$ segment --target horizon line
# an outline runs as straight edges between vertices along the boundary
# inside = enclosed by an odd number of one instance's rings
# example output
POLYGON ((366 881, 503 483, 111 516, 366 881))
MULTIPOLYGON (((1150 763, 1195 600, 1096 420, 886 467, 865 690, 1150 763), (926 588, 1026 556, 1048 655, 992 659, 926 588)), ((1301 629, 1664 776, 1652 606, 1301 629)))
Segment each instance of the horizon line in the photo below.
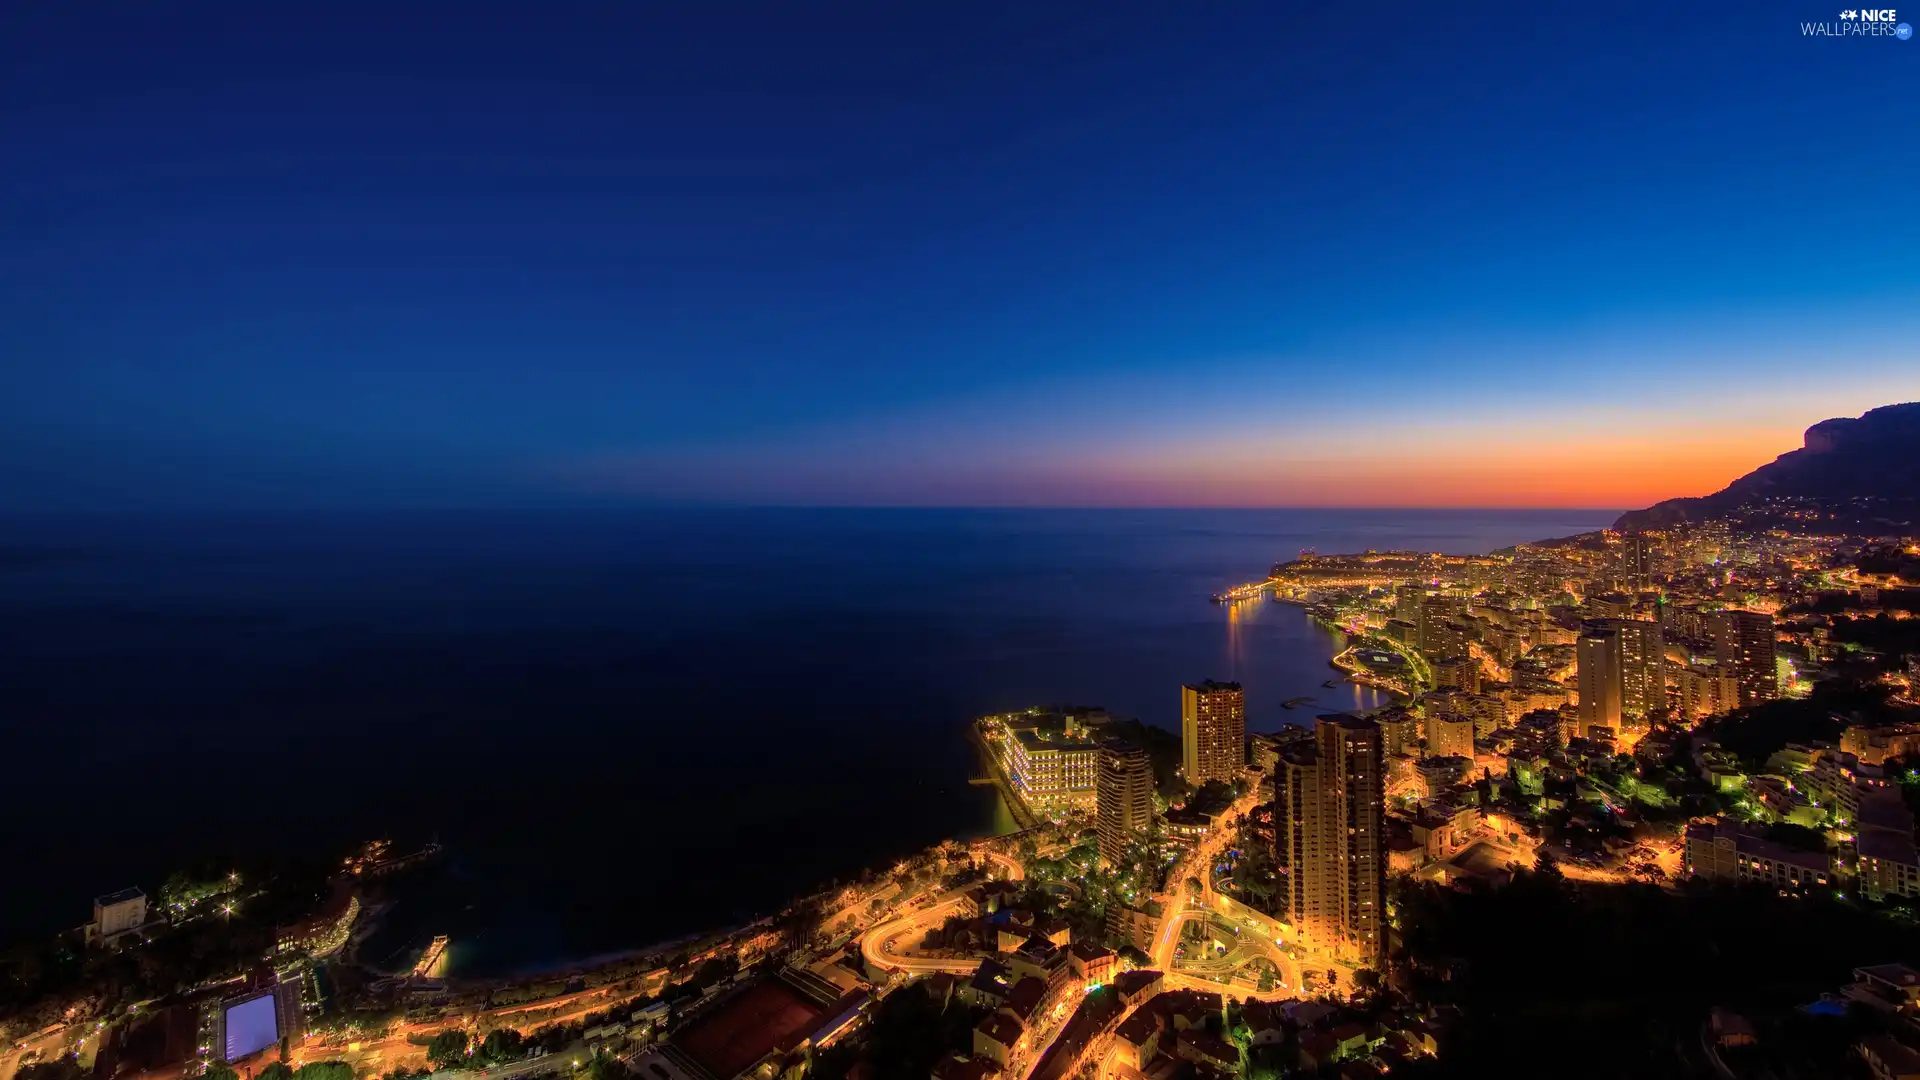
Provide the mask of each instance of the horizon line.
POLYGON ((722 510, 872 512, 878 511, 1067 512, 1212 512, 1499 513, 1625 514, 1632 511, 1609 507, 1520 505, 1180 504, 875 503, 828 503, 680 501, 582 502, 531 504, 436 504, 220 507, 210 506, 155 506, 67 508, 38 510, 0 509, 0 522, 83 518, 159 516, 243 516, 274 517, 337 514, 476 513, 516 513, 722 510))

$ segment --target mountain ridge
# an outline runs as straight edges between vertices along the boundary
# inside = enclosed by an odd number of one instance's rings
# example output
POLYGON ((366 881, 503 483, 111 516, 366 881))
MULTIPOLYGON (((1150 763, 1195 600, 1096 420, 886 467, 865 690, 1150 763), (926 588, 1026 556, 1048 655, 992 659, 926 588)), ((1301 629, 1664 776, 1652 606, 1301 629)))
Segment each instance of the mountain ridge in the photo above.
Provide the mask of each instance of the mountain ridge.
MULTIPOLYGON (((1806 428, 1801 447, 1782 454, 1709 496, 1668 499, 1647 508, 1624 513, 1614 524, 1615 531, 1635 532, 1734 516, 1744 510, 1782 500, 1806 501, 1830 514, 1838 514, 1844 503, 1849 512, 1858 512, 1862 500, 1884 506, 1895 518, 1920 506, 1920 401, 1881 406, 1856 417, 1830 418, 1806 428)), ((1888 524, 1913 525, 1911 518, 1904 522, 1886 519, 1888 524)))

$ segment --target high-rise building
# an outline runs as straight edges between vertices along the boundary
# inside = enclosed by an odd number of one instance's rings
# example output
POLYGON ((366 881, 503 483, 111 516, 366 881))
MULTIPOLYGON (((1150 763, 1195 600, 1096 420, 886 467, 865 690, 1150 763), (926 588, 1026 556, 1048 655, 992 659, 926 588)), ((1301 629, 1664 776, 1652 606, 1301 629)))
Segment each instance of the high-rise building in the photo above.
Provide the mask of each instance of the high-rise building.
POLYGON ((1475 726, 1472 718, 1463 714, 1443 712, 1430 712, 1426 720, 1428 757, 1474 757, 1475 726))
POLYGON ((1622 565, 1623 575, 1631 588, 1641 592, 1650 591, 1653 583, 1653 546, 1649 538, 1642 534, 1632 534, 1624 539, 1622 565))
POLYGON ((1420 631, 1420 651, 1430 659, 1468 654, 1471 637, 1468 628, 1460 622, 1449 618, 1443 619, 1429 611, 1420 631))
POLYGON ((1589 621, 1575 648, 1582 727, 1603 726, 1619 731, 1627 720, 1638 722, 1666 706, 1664 643, 1660 625, 1649 620, 1606 619, 1589 621))
POLYGON ((1579 733, 1583 738, 1591 727, 1604 727, 1618 731, 1621 718, 1621 680, 1618 665, 1617 640, 1610 635, 1596 632, 1583 635, 1576 643, 1576 660, 1579 718, 1579 733))
POLYGON ((1127 850, 1150 826, 1153 807, 1154 778, 1149 756, 1142 747, 1114 739, 1100 745, 1096 781, 1096 806, 1099 855, 1110 864, 1121 862, 1127 850))
POLYGON ((1726 713, 1737 707, 1738 691, 1734 677, 1716 665, 1689 665, 1678 671, 1679 697, 1679 714, 1682 719, 1693 720, 1726 713))
POLYGON ((1436 688, 1448 688, 1470 693, 1478 692, 1480 688, 1480 669, 1478 661, 1469 655, 1451 655, 1440 657, 1432 662, 1433 683, 1436 688))
POLYGON ((1374 722, 1345 715, 1318 717, 1312 745, 1291 748, 1276 768, 1274 814, 1277 862, 1280 868, 1284 918, 1316 945, 1377 968, 1384 957, 1386 929, 1385 888, 1387 854, 1384 845, 1384 762, 1381 732, 1374 722))
POLYGON ((1738 705, 1742 708, 1778 698, 1779 692, 1776 666, 1774 620, 1770 614, 1743 610, 1726 610, 1713 613, 1709 620, 1719 666, 1733 675, 1737 687, 1738 705))
POLYGON ((1187 780, 1196 787, 1214 779, 1230 783, 1240 776, 1246 761, 1245 702, 1241 684, 1210 681, 1182 686, 1183 771, 1187 780))
POLYGON ((1628 619, 1613 623, 1619 645, 1622 686, 1621 699, 1622 713, 1629 717, 1642 719, 1666 707, 1667 701, 1665 677, 1664 638, 1660 625, 1650 620, 1628 619))
POLYGON ((1370 717, 1381 730, 1384 753, 1390 758, 1410 753, 1418 749, 1419 731, 1417 718, 1405 706, 1395 706, 1376 713, 1370 717))

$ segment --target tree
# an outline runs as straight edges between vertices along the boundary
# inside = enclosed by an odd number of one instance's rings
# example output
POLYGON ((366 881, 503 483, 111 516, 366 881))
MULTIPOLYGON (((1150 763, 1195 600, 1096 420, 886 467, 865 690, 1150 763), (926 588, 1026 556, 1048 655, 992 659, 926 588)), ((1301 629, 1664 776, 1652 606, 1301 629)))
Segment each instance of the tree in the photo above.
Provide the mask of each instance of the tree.
POLYGON ((293 1080, 295 1073, 291 1067, 284 1062, 276 1061, 267 1065, 256 1075, 255 1080, 293 1080))
POLYGON ((520 1032, 511 1028, 500 1028, 488 1033, 483 1040, 478 1051, 478 1056, 488 1063, 501 1063, 519 1060, 524 1054, 524 1038, 520 1032))
POLYGON ((88 1075, 73 1058, 63 1057, 52 1061, 34 1063, 22 1066, 15 1073, 16 1080, 82 1080, 88 1075))
POLYGON ((353 1071, 351 1065, 342 1061, 311 1062, 302 1066, 294 1073, 296 1080, 353 1080, 353 1071))
POLYGON ((202 1080, 238 1080, 238 1074, 232 1067, 226 1064, 217 1062, 210 1065, 203 1075, 202 1080))
MULTIPOLYGON (((438 1069, 454 1068, 466 1063, 468 1059, 469 1036, 464 1030, 445 1030, 435 1036, 428 1047, 428 1059, 438 1069)), ((318 1080, 318 1078, 302 1078, 300 1080, 318 1080)))
POLYGON ((595 1056, 586 1069, 587 1080, 629 1080, 633 1073, 618 1058, 602 1054, 595 1056))

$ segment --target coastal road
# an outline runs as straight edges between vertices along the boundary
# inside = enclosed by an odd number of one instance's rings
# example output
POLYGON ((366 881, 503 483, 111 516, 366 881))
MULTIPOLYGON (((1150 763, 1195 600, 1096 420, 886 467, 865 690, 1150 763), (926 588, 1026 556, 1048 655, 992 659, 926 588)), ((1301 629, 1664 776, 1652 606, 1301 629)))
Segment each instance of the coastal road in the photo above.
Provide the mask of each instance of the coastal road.
POLYGON ((862 954, 868 964, 878 969, 902 971, 917 974, 945 972, 960 974, 970 973, 978 967, 978 959, 929 958, 912 956, 905 951, 910 944, 920 941, 929 930, 938 928, 948 916, 959 913, 967 890, 961 889, 944 894, 928 907, 882 924, 868 931, 861 941, 862 954))
POLYGON ((988 851, 983 854, 985 859, 1003 867, 1007 870, 1007 880, 1014 881, 1024 880, 1024 869, 1021 863, 1012 856, 995 851, 988 851))

